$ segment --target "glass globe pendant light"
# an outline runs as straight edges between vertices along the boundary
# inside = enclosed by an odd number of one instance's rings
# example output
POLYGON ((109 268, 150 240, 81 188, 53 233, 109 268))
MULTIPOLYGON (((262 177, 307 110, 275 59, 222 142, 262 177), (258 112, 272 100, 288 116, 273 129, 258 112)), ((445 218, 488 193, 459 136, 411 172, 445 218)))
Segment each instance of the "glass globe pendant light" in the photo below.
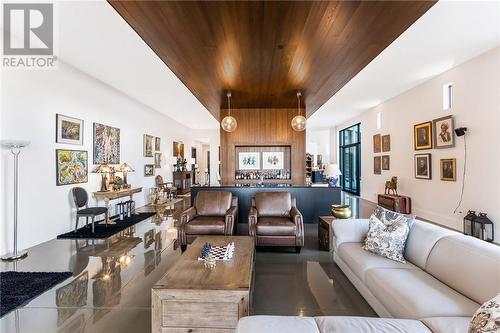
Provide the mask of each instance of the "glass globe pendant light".
POLYGON ((228 115, 222 119, 221 124, 222 129, 227 132, 232 132, 236 130, 237 126, 237 122, 235 118, 231 116, 231 108, 230 104, 231 92, 227 92, 226 97, 227 95, 228 103, 228 115))
POLYGON ((298 115, 293 118, 291 122, 291 127, 292 125, 293 130, 298 131, 304 131, 306 127, 306 119, 304 116, 300 115, 300 102, 301 92, 297 92, 298 104, 298 115))

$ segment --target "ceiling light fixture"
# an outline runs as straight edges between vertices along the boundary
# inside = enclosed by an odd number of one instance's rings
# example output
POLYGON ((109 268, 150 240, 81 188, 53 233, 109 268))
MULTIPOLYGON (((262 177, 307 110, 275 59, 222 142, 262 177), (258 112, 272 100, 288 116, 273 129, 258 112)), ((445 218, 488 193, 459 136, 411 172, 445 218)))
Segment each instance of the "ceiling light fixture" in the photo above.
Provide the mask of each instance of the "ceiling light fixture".
POLYGON ((298 105, 298 115, 293 118, 291 122, 291 127, 292 125, 293 130, 298 131, 304 131, 306 126, 306 119, 304 116, 300 115, 300 98, 302 95, 300 91, 298 93, 297 91, 298 105))
POLYGON ((237 126, 237 122, 235 118, 231 116, 231 107, 230 103, 231 93, 229 90, 226 95, 228 100, 228 115, 222 119, 221 124, 222 129, 227 132, 232 132, 236 130, 237 126))

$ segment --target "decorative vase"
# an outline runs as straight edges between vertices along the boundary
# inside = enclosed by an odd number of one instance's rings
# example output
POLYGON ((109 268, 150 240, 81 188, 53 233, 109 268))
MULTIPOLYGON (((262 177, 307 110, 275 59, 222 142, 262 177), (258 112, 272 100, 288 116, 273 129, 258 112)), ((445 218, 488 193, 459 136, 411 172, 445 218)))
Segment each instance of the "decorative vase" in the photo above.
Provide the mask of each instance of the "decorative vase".
POLYGON ((333 216, 339 219, 346 219, 351 217, 352 215, 352 213, 350 205, 332 205, 332 209, 331 211, 333 216))
POLYGON ((330 177, 327 179, 329 187, 337 187, 338 180, 338 176, 337 178, 333 177, 330 177))

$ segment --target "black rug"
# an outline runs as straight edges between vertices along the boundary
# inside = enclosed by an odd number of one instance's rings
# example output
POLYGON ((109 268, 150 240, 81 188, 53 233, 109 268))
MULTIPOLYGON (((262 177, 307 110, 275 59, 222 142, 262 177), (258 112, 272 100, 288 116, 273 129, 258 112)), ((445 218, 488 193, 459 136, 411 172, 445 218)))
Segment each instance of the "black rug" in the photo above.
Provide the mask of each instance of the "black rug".
POLYGON ((29 301, 59 283, 72 276, 72 272, 22 272, 9 271, 5 272, 0 272, 0 317, 13 310, 19 306, 29 301))
MULTIPOLYGON (((63 234, 57 236, 58 239, 104 239, 109 237, 121 231, 146 219, 150 217, 155 215, 157 213, 151 212, 146 213, 139 213, 123 220, 124 221, 115 220, 116 224, 101 224, 95 223, 95 229, 93 234, 92 229, 90 222, 88 227, 83 226, 76 231, 73 231, 63 234)), ((81 222, 86 220, 83 218, 81 218, 81 222)))

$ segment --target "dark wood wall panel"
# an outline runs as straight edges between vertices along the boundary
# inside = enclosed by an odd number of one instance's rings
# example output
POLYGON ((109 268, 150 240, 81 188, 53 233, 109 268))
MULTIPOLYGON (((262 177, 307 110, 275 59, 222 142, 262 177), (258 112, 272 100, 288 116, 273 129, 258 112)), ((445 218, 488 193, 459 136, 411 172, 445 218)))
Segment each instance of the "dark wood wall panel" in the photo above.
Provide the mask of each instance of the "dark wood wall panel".
MULTIPOLYGON (((236 146, 290 146, 291 154, 291 175, 293 184, 304 184, 305 180, 305 156, 306 132, 296 132, 291 127, 291 121, 297 113, 297 109, 282 109, 260 108, 258 109, 235 109, 231 110, 231 115, 235 117, 238 123, 236 131, 231 133, 226 132, 221 129, 221 176, 222 184, 233 184, 235 171, 237 167, 236 162, 236 146)), ((228 113, 224 108, 221 112, 222 118, 228 113)))

